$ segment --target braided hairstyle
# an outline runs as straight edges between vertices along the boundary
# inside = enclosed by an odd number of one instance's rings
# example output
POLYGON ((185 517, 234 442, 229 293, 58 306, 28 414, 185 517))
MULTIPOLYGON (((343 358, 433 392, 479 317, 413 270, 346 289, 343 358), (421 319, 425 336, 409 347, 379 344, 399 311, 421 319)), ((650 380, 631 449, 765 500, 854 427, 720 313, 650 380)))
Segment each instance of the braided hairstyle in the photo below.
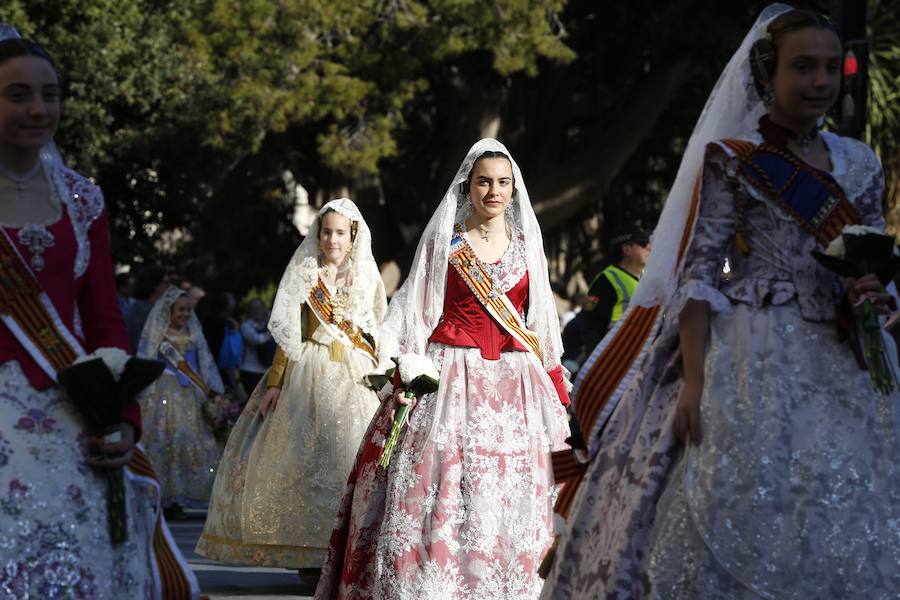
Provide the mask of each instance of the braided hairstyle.
POLYGON ((755 87, 758 94, 763 98, 767 86, 774 76, 777 66, 777 56, 778 38, 784 34, 810 28, 831 31, 840 39, 839 31, 829 18, 822 14, 810 10, 794 9, 780 15, 771 22, 767 28, 768 37, 757 40, 750 49, 750 65, 755 87))

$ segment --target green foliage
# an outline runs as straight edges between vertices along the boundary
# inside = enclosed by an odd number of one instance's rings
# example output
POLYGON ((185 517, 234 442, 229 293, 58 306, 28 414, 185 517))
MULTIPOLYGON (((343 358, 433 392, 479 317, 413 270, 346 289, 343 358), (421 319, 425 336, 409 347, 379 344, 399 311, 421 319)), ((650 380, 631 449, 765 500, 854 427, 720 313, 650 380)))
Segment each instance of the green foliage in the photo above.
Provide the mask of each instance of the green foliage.
MULTIPOLYGON (((285 186, 286 172, 303 185, 314 205, 348 193, 358 202, 375 233, 377 259, 399 258, 401 265, 467 147, 478 137, 493 133, 505 140, 525 172, 536 205, 575 189, 580 209, 548 225, 548 248, 591 262, 603 255, 603 234, 628 220, 652 227, 679 162, 684 143, 720 70, 766 1, 710 4, 709 0, 604 2, 591 0, 57 0, 0 0, 0 16, 46 46, 60 63, 66 84, 64 121, 57 140, 70 164, 102 184, 110 211, 115 255, 121 264, 162 261, 209 289, 268 290, 301 238, 292 224, 294 196, 285 186), (657 79, 688 61, 689 70, 668 96, 657 79), (652 133, 629 141, 629 123, 653 122, 652 133), (634 109, 659 97, 653 118, 634 109), (595 174, 613 162, 619 165, 599 181, 595 174)), ((898 0, 871 1, 870 20, 873 33, 871 137, 894 183, 900 145, 898 0)), ((571 260, 557 271, 561 277, 585 265, 571 260)), ((805 5, 830 12, 834 1, 818 0, 805 5)))
POLYGON ((889 222, 895 230, 900 226, 899 202, 900 198, 900 132, 900 15, 900 0, 870 0, 869 5, 869 37, 871 46, 869 71, 870 83, 867 142, 874 147, 884 165, 886 178, 886 200, 889 222))
POLYGON ((279 259, 298 238, 288 224, 291 210, 280 179, 287 168, 298 174, 312 193, 328 195, 358 179, 378 173, 384 159, 398 153, 398 135, 408 124, 408 106, 429 90, 431 75, 468 56, 488 56, 497 75, 536 74, 540 59, 572 59, 552 21, 565 0, 497 0, 488 4, 469 0, 232 0, 6 0, 1 16, 47 47, 60 63, 66 86, 64 120, 57 140, 70 165, 101 182, 110 209, 115 253, 120 262, 174 261, 176 269, 224 283, 237 273, 253 273, 242 289, 276 277, 282 266, 253 269, 273 252, 279 259), (253 241, 245 257, 235 255, 234 235, 253 241), (274 245, 267 248, 257 242, 263 238, 274 245))

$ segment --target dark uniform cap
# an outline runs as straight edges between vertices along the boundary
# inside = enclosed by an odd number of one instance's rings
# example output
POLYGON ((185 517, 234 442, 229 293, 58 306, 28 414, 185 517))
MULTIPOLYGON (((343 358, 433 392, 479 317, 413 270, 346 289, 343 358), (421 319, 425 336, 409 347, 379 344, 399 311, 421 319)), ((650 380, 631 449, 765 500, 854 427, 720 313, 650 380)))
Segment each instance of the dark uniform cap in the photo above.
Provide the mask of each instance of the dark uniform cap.
POLYGON ((616 230, 610 239, 609 244, 611 248, 624 243, 633 243, 645 245, 651 241, 651 237, 649 233, 634 225, 627 225, 616 230))

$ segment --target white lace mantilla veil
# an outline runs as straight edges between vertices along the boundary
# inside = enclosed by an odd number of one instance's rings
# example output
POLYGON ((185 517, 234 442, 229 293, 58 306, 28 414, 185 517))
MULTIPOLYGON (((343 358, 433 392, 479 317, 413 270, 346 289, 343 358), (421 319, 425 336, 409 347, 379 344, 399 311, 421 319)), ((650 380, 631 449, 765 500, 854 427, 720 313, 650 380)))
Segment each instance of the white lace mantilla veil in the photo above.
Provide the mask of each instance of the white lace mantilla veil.
POLYGON ((479 141, 471 147, 421 236, 408 277, 391 300, 386 318, 381 330, 380 365, 388 364, 391 358, 407 352, 424 356, 428 340, 442 315, 448 265, 449 247, 455 223, 463 221, 469 214, 464 202, 465 196, 460 190, 477 158, 487 151, 499 151, 510 157, 515 185, 515 193, 511 202, 512 226, 521 228, 525 239, 527 268, 529 275, 529 293, 526 326, 538 336, 545 370, 550 370, 559 365, 562 347, 556 308, 549 282, 547 261, 544 252, 541 230, 531 204, 522 173, 506 147, 495 139, 487 138, 479 141))
POLYGON ((357 206, 348 198, 339 198, 326 203, 320 210, 307 235, 298 247, 286 268, 279 285, 268 326, 275 340, 289 358, 294 361, 299 360, 303 343, 301 309, 318 279, 319 269, 319 229, 322 216, 329 211, 333 211, 356 223, 357 231, 350 254, 351 284, 345 317, 373 339, 377 349, 379 345, 379 327, 386 311, 387 304, 383 281, 372 253, 372 239, 370 230, 357 206))
MULTIPOLYGON (((165 336, 170 323, 172 308, 175 302, 182 297, 188 298, 187 292, 171 285, 154 305, 148 316, 139 340, 137 356, 144 358, 156 360, 158 356, 158 349, 165 336)), ((198 349, 198 363, 202 379, 212 390, 221 393, 224 389, 216 362, 212 355, 203 333, 202 326, 193 309, 186 325, 187 332, 198 349)))
POLYGON ((720 76, 707 101, 690 138, 675 179, 652 237, 652 252, 632 300, 631 306, 651 307, 658 305, 666 306, 673 297, 679 277, 676 261, 689 214, 694 187, 702 167, 707 143, 727 138, 752 139, 757 131, 759 119, 766 113, 766 109, 754 86, 750 65, 750 49, 757 40, 768 37, 767 27, 778 16, 794 8, 777 2, 764 9, 720 76))

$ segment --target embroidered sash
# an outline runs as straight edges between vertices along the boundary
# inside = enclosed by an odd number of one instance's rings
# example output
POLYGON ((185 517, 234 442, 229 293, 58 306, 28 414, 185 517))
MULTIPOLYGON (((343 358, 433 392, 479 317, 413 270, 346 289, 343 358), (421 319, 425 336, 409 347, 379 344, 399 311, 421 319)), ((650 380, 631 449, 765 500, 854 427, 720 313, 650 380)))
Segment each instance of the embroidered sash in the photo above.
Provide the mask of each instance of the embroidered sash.
MULTIPOLYGON (((334 299, 332 295, 320 278, 311 290, 306 303, 318 319, 320 323, 336 341, 339 344, 362 351, 372 360, 377 362, 375 347, 369 338, 363 334, 362 330, 351 322, 342 318, 338 321, 334 299)), ((341 361, 342 357, 332 344, 332 360, 341 361)))
MULTIPOLYGON (((0 318, 29 354, 55 382, 60 371, 71 365, 77 358, 87 353, 65 325, 52 302, 14 245, 4 228, 0 227, 0 318)), ((159 597, 169 599, 186 599, 199 597, 199 587, 195 576, 186 563, 164 521, 161 510, 157 510, 157 516, 152 539, 153 574, 159 597)), ((153 468, 140 446, 135 445, 132 458, 125 470, 125 476, 152 487, 158 500, 160 496, 160 487, 153 468)))
POLYGON ((0 318, 33 359, 52 380, 56 382, 58 372, 64 369, 85 352, 76 338, 65 325, 52 302, 4 229, 0 228, 0 301, 0 318))
POLYGON ((205 397, 210 396, 210 389, 200 375, 193 368, 173 344, 169 340, 164 338, 159 347, 159 351, 169 365, 185 376, 189 381, 192 384, 202 392, 205 397))
POLYGON ((463 237, 461 228, 457 225, 450 243, 449 261, 455 268, 460 276, 487 311, 504 330, 542 361, 542 353, 537 335, 526 327, 516 309, 505 293, 496 289, 489 274, 480 264, 473 250, 463 237))
MULTIPOLYGON (((860 223, 860 216, 841 187, 830 175, 808 165, 790 153, 769 143, 756 144, 741 140, 724 140, 718 144, 741 163, 740 173, 755 187, 793 218, 824 247, 840 234, 845 225, 860 223)), ((741 222, 744 209, 742 205, 739 209, 741 222)))

